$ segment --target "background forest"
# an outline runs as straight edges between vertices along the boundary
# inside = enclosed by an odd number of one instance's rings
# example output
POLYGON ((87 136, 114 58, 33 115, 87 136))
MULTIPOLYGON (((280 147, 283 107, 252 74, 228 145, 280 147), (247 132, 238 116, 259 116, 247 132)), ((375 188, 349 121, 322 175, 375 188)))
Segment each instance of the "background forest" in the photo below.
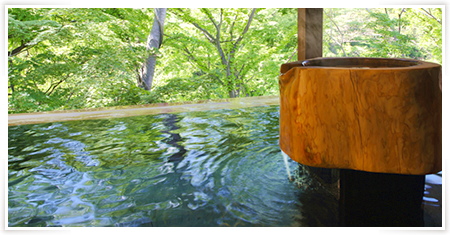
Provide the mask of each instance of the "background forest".
MULTIPOLYGON (((18 113, 168 102, 180 102, 235 97, 278 95, 278 79, 280 64, 296 60, 297 34, 297 9, 184 9, 170 8, 165 11, 148 8, 144 9, 112 8, 9 8, 8 16, 8 113, 18 113), (151 62, 155 63, 154 70, 148 78, 151 62)), ((384 57, 413 58, 442 64, 442 12, 441 8, 335 9, 324 8, 323 57, 384 57)))

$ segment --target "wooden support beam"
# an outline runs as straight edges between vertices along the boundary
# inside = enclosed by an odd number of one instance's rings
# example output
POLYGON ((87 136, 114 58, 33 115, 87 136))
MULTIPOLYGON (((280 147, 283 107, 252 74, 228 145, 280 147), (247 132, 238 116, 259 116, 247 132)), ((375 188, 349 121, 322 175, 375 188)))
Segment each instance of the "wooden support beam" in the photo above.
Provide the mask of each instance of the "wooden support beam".
POLYGON ((298 8, 298 47, 297 51, 298 61, 302 61, 306 59, 309 59, 318 57, 322 57, 322 48, 323 14, 323 8, 298 8))

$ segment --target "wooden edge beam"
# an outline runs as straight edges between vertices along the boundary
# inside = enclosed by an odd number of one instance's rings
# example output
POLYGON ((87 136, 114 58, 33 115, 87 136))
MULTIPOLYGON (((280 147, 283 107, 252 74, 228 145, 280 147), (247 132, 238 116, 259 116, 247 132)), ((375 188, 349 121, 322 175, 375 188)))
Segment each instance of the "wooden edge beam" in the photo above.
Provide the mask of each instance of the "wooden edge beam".
POLYGON ((322 57, 323 29, 323 8, 298 8, 298 42, 297 53, 298 61, 302 61, 308 59, 319 57, 322 57))

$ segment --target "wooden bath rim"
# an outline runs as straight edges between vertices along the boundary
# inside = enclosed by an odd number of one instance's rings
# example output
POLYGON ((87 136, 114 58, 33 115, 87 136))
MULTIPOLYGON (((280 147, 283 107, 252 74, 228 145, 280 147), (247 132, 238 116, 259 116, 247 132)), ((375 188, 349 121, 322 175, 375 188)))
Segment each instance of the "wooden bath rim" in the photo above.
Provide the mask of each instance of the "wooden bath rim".
POLYGON ((124 106, 120 106, 100 108, 72 110, 65 110, 44 112, 9 114, 8 117, 8 126, 24 125, 33 124, 85 120, 111 118, 119 118, 146 115, 152 115, 166 113, 177 113, 184 112, 205 111, 223 109, 232 109, 272 105, 279 105, 279 96, 261 96, 259 97, 254 97, 236 98, 207 100, 190 102, 172 103, 166 103, 124 106))
POLYGON ((338 58, 317 58, 289 63, 281 65, 279 81, 280 93, 280 148, 296 162, 313 167, 361 170, 371 172, 418 175, 435 173, 442 170, 442 94, 440 87, 441 65, 433 63, 411 59, 379 58, 338 58))
POLYGON ((355 57, 320 57, 301 61, 297 61, 289 63, 282 64, 280 71, 282 75, 289 71, 291 69, 295 67, 319 68, 334 69, 352 69, 357 70, 362 69, 366 69, 368 68, 348 67, 344 66, 349 66, 367 65, 364 67, 374 66, 369 68, 372 70, 401 70, 420 69, 438 66, 440 67, 440 65, 435 63, 417 60, 413 59, 409 59, 385 58, 377 58, 355 57))

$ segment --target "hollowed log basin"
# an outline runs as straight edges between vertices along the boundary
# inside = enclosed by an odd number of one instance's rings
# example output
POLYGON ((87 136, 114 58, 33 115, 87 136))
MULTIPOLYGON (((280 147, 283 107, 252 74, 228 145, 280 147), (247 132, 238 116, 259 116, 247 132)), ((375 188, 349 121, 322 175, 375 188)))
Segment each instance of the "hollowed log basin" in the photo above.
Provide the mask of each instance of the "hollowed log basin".
POLYGON ((279 81, 280 93, 280 148, 295 161, 308 166, 326 168, 350 169, 370 172, 415 175, 435 173, 442 170, 442 94, 439 83, 442 67, 438 64, 410 59, 366 58, 317 58, 282 65, 279 81))

